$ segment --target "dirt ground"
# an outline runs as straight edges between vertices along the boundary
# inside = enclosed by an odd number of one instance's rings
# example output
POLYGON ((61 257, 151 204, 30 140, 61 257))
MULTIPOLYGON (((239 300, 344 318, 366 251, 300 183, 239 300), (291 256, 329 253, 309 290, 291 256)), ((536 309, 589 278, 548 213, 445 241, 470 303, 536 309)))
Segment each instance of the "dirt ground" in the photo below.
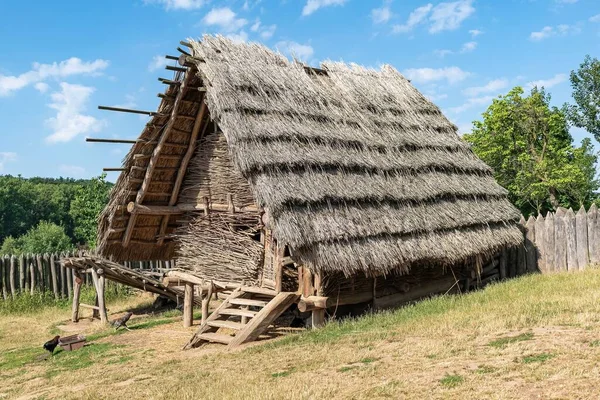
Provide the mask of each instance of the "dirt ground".
MULTIPOLYGON (((251 344, 230 352, 220 344, 187 351, 180 350, 197 328, 183 328, 180 317, 173 315, 136 315, 131 322, 132 331, 115 335, 95 322, 84 321, 74 324, 67 322, 68 312, 50 312, 33 317, 0 318, 0 379, 0 399, 112 399, 116 398, 175 399, 205 398, 210 399, 363 399, 424 399, 600 399, 600 270, 575 275, 547 277, 528 277, 494 286, 479 293, 432 300, 392 313, 371 316, 341 324, 333 323, 322 330, 251 344), (42 351, 40 344, 52 336, 53 330, 82 333, 94 338, 87 347, 77 352, 61 352, 43 362, 30 361, 42 351), (14 356, 20 351, 28 357, 14 356)), ((149 303, 143 296, 113 306, 113 318, 128 310, 149 303)))

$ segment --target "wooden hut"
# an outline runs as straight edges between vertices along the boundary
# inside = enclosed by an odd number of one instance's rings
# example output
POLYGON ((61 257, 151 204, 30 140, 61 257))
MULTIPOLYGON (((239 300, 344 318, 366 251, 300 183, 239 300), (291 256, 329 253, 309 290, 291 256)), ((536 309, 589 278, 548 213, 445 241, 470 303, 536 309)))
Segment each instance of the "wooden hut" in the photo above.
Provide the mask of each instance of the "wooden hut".
POLYGON ((507 191, 496 183, 488 166, 474 155, 450 121, 400 73, 388 65, 379 70, 325 61, 318 70, 290 60, 258 44, 235 43, 223 37, 204 36, 201 41, 189 40, 172 80, 163 80, 167 87, 159 106, 124 161, 123 169, 99 224, 99 248, 102 255, 118 260, 177 259, 178 270, 200 282, 218 282, 221 287, 238 287, 206 321, 188 346, 210 341, 235 344, 252 340, 289 305, 298 301, 300 310, 312 311, 315 324, 321 323, 325 310, 352 304, 386 307, 458 286, 457 280, 481 269, 504 247, 523 243, 523 234, 517 225, 520 214, 507 200, 507 191), (214 332, 222 326, 239 330, 232 338, 214 332))

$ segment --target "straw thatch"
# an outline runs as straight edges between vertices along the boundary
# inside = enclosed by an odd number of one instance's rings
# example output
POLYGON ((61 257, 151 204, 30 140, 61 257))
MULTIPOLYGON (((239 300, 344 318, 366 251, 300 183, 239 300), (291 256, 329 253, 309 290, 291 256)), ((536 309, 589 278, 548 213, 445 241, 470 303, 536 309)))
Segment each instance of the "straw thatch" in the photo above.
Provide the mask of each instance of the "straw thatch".
MULTIPOLYGON (((522 242, 523 236, 516 224, 520 214, 506 200, 506 191, 493 180, 490 168, 477 158, 457 134, 457 128, 443 116, 439 109, 422 95, 396 70, 387 65, 378 71, 354 65, 330 62, 323 63, 320 70, 309 69, 257 44, 238 44, 222 37, 205 36, 201 41, 190 41, 199 78, 207 89, 205 99, 211 116, 226 139, 230 157, 219 157, 236 166, 233 172, 224 164, 213 168, 213 178, 199 172, 208 159, 203 149, 218 155, 217 135, 200 142, 179 201, 191 203, 208 193, 222 201, 228 192, 248 203, 248 192, 239 177, 247 181, 258 205, 266 210, 275 239, 289 246, 294 259, 315 271, 336 271, 349 275, 359 272, 374 275, 408 271, 411 265, 433 264, 446 265, 464 261, 475 256, 487 257, 502 247, 522 242), (212 179, 224 174, 229 176, 216 189, 212 179)), ((211 233, 197 221, 180 241, 189 247, 193 235, 211 233)), ((255 276, 255 264, 243 264, 250 275, 255 276)), ((245 236, 249 238, 257 227, 253 227, 245 236)), ((149 251, 166 251, 152 246, 149 251)))

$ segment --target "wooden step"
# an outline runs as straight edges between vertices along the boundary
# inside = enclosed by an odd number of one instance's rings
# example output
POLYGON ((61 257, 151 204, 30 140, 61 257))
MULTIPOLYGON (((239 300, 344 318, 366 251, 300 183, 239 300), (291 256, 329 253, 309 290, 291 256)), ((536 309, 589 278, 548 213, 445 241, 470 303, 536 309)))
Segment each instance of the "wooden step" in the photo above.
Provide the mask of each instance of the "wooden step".
POLYGON ((212 327, 219 328, 226 328, 231 329, 238 330, 242 329, 244 325, 240 323, 232 321, 224 320, 213 320, 211 321, 207 321, 207 325, 212 327))
POLYGON ((220 314, 226 315, 237 316, 253 318, 257 313, 258 312, 254 311, 239 309, 231 308, 227 308, 220 311, 220 314))
POLYGON ((258 294, 273 297, 275 297, 278 293, 274 290, 266 288, 254 287, 249 286, 245 286, 241 288, 242 291, 247 293, 258 294))
POLYGON ((245 306, 249 306, 264 307, 269 303, 266 301, 256 300, 250 299, 240 298, 236 298, 234 299, 230 299, 229 302, 231 304, 245 306))
POLYGON ((224 344, 228 344, 232 341, 233 337, 228 335, 221 334, 215 333, 203 333, 197 336, 198 339, 207 341, 211 342, 215 342, 224 344))

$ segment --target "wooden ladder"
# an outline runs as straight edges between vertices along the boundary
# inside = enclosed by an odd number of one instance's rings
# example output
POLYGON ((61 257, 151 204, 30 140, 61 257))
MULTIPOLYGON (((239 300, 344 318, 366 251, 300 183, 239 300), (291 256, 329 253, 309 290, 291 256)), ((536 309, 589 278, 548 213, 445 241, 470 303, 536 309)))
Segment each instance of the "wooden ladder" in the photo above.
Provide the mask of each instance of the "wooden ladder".
POLYGON ((255 340, 291 305, 298 300, 299 295, 291 292, 277 292, 270 289, 255 287, 240 287, 232 292, 206 320, 186 345, 184 349, 194 348, 210 342, 225 344, 232 347, 255 340), (234 335, 229 335, 218 332, 220 328, 226 328, 235 331, 234 335), (258 310, 250 310, 251 307, 258 310))

